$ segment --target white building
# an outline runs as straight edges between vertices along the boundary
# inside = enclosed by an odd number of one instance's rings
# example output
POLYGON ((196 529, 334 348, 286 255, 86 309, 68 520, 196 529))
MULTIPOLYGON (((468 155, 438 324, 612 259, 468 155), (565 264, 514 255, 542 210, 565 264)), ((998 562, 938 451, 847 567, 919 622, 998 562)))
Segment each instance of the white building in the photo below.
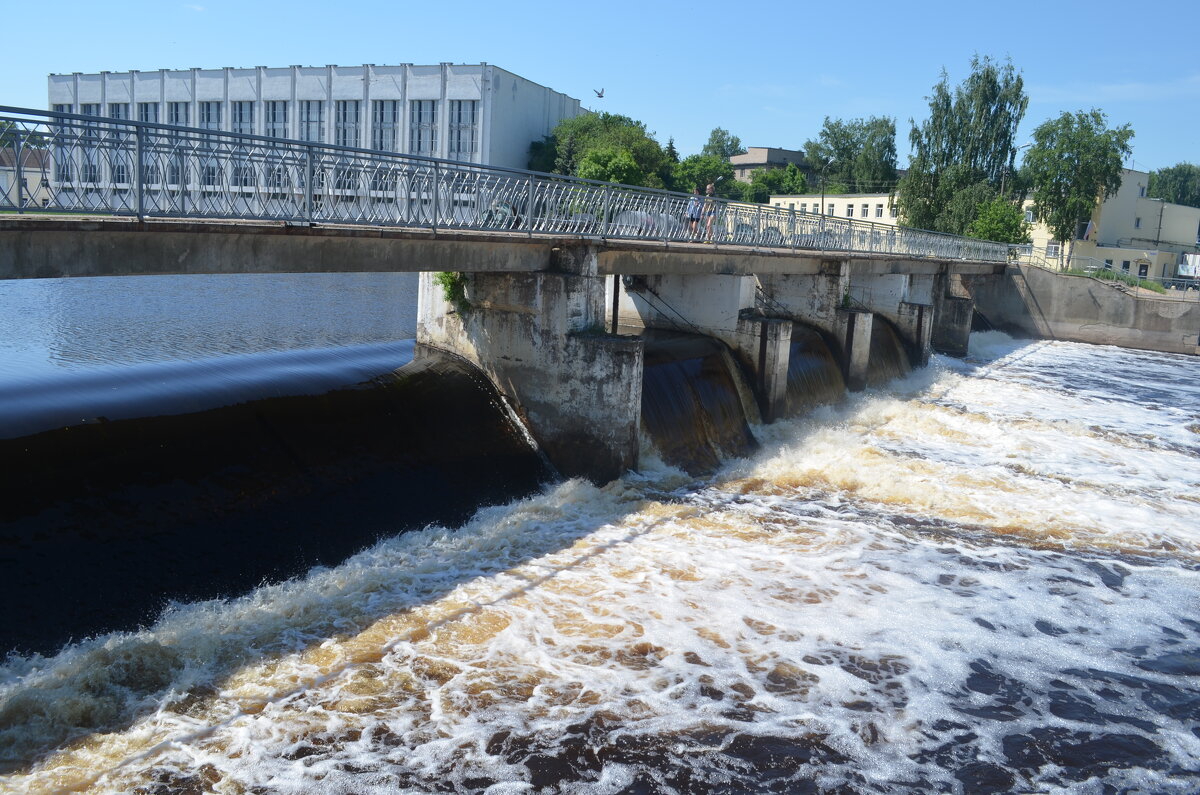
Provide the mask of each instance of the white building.
POLYGON ((530 143, 550 133, 560 120, 581 114, 580 101, 489 64, 445 64, 435 65, 267 67, 53 74, 48 77, 49 108, 57 111, 295 139, 457 160, 492 166, 526 169, 530 143))

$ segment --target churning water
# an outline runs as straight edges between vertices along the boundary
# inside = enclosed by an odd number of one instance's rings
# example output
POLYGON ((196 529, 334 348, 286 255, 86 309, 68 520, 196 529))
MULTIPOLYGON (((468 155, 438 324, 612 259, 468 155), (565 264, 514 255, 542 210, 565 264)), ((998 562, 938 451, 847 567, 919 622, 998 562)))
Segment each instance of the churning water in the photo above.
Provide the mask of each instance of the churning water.
POLYGON ((644 469, 602 488, 571 480, 524 500, 482 510, 457 531, 435 526, 388 538, 339 565, 235 598, 176 605, 144 632, 93 637, 49 657, 10 657, 0 671, 0 788, 10 791, 287 793, 454 792, 1195 792, 1200 785, 1200 396, 1196 359, 1065 343, 1025 343, 990 332, 975 335, 966 362, 935 357, 930 368, 796 419, 754 429, 761 449, 698 480, 643 456, 644 469))

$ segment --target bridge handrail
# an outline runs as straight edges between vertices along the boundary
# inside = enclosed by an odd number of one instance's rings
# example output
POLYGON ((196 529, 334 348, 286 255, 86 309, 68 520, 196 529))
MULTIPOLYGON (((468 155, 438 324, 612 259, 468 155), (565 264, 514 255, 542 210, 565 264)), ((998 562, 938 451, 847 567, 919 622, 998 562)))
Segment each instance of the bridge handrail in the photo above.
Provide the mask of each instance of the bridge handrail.
POLYGON ((1005 262, 1009 254, 1004 244, 914 229, 715 198, 704 199, 702 217, 694 229, 686 214, 692 194, 324 143, 114 118, 0 106, 0 152, 9 151, 15 175, 11 185, 0 184, 0 212, 104 214, 170 218, 211 218, 370 225, 443 230, 518 231, 528 233, 674 242, 703 241, 768 249, 881 254, 923 259, 1005 262))

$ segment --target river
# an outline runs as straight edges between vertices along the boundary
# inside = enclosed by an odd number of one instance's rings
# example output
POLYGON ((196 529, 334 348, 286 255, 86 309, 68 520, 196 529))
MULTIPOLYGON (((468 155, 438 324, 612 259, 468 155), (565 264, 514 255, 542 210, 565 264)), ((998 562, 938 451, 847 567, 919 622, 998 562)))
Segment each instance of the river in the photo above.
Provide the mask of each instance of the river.
MULTIPOLYGON (((752 458, 725 461, 714 475, 690 477, 643 449, 642 468, 602 488, 575 480, 550 484, 530 497, 481 509, 462 526, 402 528, 342 562, 225 598, 174 604, 140 631, 100 634, 47 655, 11 654, 0 669, 0 789, 17 792, 260 793, 482 792, 654 793, 1196 792, 1200 784, 1200 383, 1196 358, 1059 342, 1017 340, 986 331, 973 335, 967 360, 934 356, 929 367, 798 418, 752 429, 761 447, 752 458)), ((94 334, 86 307, 68 328, 94 334)))

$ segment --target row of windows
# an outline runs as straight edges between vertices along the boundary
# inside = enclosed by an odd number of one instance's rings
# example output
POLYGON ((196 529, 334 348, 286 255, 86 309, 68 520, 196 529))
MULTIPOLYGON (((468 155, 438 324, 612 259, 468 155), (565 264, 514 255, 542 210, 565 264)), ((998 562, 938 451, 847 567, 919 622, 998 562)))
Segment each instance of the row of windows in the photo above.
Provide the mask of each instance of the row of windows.
MULTIPOLYGON (((869 218, 871 214, 870 203, 861 203, 859 218, 869 218)), ((874 209, 874 218, 884 218, 884 204, 876 203, 874 209)), ((845 217, 855 217, 855 205, 848 202, 845 206, 845 217)), ((827 206, 826 215, 836 215, 836 204, 831 202, 827 206)), ((817 201, 811 204, 811 214, 821 214, 821 208, 817 201)), ((803 213, 810 213, 810 205, 805 202, 799 204, 798 210, 803 213)), ((890 205, 889 210, 891 218, 898 218, 898 208, 890 205)), ((788 210, 797 210, 797 202, 788 202, 788 210)), ((783 207, 781 202, 776 202, 775 207, 783 207)))
MULTIPOLYGON (((478 100, 449 100, 444 124, 449 158, 470 161, 478 150, 478 100)), ((411 100, 410 104, 408 153, 434 157, 439 152, 439 100, 411 100)), ((223 102, 196 102, 198 117, 195 125, 203 129, 252 134, 255 127, 255 103, 251 101, 234 101, 229 103, 230 118, 227 126, 222 123, 223 102)), ((400 152, 401 102, 397 100, 373 100, 371 105, 370 149, 400 152)), ((333 103, 333 144, 356 147, 363 145, 363 119, 360 100, 338 100, 333 103)), ((298 100, 296 104, 297 138, 304 141, 324 142, 326 130, 326 100, 298 100)), ((262 134, 270 137, 289 138, 289 101, 262 101, 262 134)), ((100 103, 82 103, 79 107, 80 114, 130 120, 130 103, 108 103, 107 114, 102 114, 100 103)), ((191 102, 167 102, 164 123, 190 127, 191 102)), ((160 104, 152 102, 136 103, 138 122, 160 123, 160 104)), ((56 104, 53 109, 58 112, 71 113, 71 104, 56 104)))

